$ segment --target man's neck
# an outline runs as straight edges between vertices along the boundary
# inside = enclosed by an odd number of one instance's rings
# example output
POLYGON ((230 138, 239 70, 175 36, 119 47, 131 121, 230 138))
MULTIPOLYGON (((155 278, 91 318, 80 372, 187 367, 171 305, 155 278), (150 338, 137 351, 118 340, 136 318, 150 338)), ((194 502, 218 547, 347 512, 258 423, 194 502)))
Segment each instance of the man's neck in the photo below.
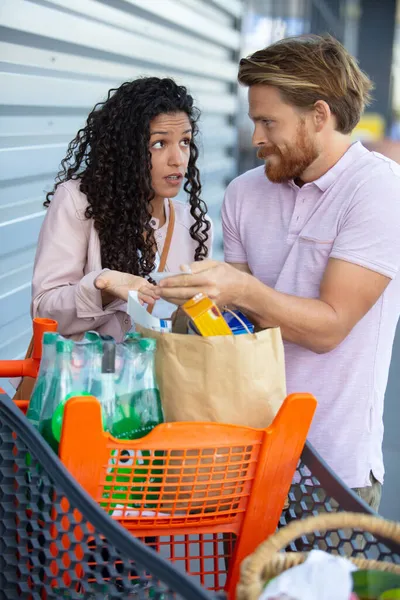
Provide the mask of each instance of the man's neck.
POLYGON ((351 145, 351 141, 350 136, 345 136, 338 133, 338 137, 333 138, 331 143, 326 145, 326 148, 322 151, 318 157, 301 175, 300 179, 303 184, 315 181, 321 177, 333 167, 342 157, 347 151, 351 145))

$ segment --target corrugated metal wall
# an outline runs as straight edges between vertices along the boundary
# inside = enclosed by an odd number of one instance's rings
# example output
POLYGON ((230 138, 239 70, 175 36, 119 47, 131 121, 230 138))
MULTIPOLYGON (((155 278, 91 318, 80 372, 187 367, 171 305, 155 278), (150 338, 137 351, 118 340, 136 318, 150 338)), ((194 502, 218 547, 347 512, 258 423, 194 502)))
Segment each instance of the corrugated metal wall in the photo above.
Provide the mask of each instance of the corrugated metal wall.
MULTIPOLYGON (((218 222, 220 205, 226 183, 236 172, 236 133, 232 118, 236 112, 236 89, 237 57, 240 41, 240 23, 243 7, 241 0, 0 0, 0 359, 21 357, 25 352, 31 329, 29 310, 31 277, 36 241, 44 215, 43 205, 44 191, 50 189, 69 140, 73 137, 93 105, 105 97, 108 89, 141 75, 172 76, 190 89, 203 112, 201 169, 204 186, 203 197, 209 205, 212 218, 218 222)), ((220 244, 220 232, 217 225, 216 250, 220 244)))

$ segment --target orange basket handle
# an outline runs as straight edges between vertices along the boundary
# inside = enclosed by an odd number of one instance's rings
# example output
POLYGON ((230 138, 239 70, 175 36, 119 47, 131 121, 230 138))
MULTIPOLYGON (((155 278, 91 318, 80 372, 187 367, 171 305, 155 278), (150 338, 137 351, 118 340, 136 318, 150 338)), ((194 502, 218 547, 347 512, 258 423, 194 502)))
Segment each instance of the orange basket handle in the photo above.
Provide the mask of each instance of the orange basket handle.
POLYGON ((58 327, 58 322, 52 319, 40 318, 33 318, 33 342, 32 359, 40 361, 42 356, 42 344, 43 334, 46 332, 56 332, 58 327))
POLYGON ((35 318, 33 321, 33 336, 31 344, 31 357, 29 350, 25 359, 21 360, 0 360, 0 377, 7 378, 22 377, 26 376, 36 378, 39 367, 42 354, 42 340, 44 332, 53 332, 57 331, 58 324, 56 320, 41 318, 35 318))

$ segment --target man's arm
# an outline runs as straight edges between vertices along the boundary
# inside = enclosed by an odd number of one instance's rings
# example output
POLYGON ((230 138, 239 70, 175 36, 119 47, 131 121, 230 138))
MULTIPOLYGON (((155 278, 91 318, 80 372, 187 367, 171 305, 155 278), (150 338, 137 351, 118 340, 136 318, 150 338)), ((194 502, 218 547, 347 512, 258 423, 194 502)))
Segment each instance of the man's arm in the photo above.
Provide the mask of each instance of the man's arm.
POLYGON ((389 283, 390 278, 368 269, 342 260, 330 259, 320 287, 320 294, 318 299, 301 298, 278 292, 266 286, 253 277, 249 277, 244 295, 237 299, 236 305, 249 315, 260 327, 280 326, 285 340, 295 343, 318 353, 329 352, 339 345, 347 336, 353 328, 375 304, 389 283))
POLYGON ((247 263, 228 263, 236 269, 240 271, 251 275, 252 274, 250 269, 247 263))
POLYGON ((390 281, 390 278, 364 267, 342 260, 330 259, 320 287, 319 299, 301 298, 277 291, 265 285, 243 269, 239 270, 232 265, 210 261, 192 263, 192 274, 173 277, 165 279, 160 283, 159 294, 167 300, 180 304, 200 292, 206 294, 220 306, 233 305, 247 313, 253 321, 263 328, 277 326, 281 327, 283 338, 318 353, 329 352, 342 342, 361 318, 366 314, 379 298, 390 281))
POLYGON ((224 237, 227 241, 228 251, 224 258, 233 264, 199 261, 191 265, 193 274, 163 280, 159 294, 166 299, 181 304, 201 291, 221 305, 234 305, 246 312, 262 327, 280 326, 285 339, 319 353, 327 352, 339 345, 377 301, 391 280, 398 275, 400 264, 400 205, 399 201, 400 181, 400 166, 381 162, 375 164, 375 175, 359 187, 342 217, 340 225, 320 287, 318 298, 302 298, 279 292, 265 285, 248 273, 233 267, 246 262, 246 252, 241 240, 238 226, 240 215, 235 213, 235 204, 230 201, 225 207, 224 237), (233 218, 228 213, 232 203, 233 218))

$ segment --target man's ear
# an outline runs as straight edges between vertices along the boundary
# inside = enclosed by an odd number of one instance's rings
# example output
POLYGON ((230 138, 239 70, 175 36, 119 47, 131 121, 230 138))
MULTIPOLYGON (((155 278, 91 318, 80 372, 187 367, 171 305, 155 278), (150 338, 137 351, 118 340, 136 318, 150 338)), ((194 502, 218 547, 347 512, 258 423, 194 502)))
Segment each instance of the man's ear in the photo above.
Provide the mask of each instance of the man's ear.
POLYGON ((332 115, 331 109, 326 101, 322 100, 319 100, 315 102, 314 106, 313 119, 315 127, 317 132, 320 132, 326 125, 329 121, 332 115))

